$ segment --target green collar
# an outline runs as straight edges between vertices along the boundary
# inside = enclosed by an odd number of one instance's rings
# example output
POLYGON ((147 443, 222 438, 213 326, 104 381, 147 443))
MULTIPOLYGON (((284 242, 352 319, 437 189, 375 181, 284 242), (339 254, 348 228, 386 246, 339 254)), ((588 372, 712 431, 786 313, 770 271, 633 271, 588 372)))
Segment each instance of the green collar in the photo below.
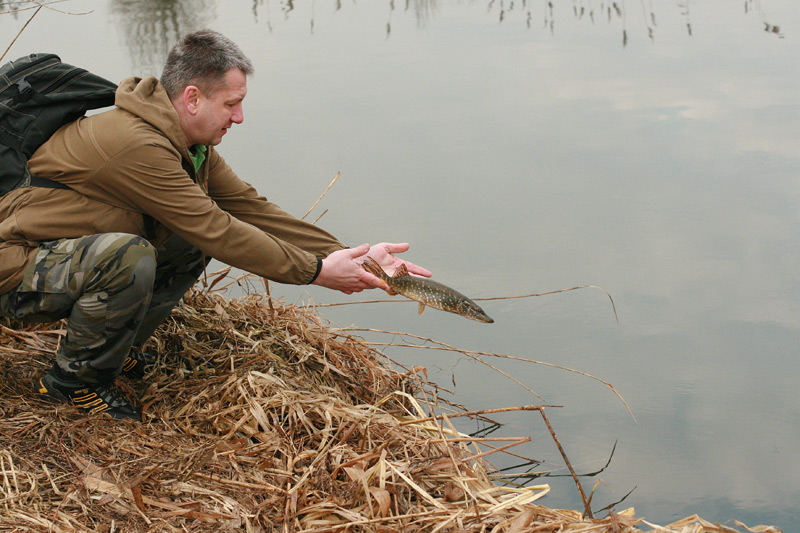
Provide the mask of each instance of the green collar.
POLYGON ((196 144, 189 148, 189 152, 196 172, 198 172, 203 162, 205 161, 207 148, 205 145, 196 144))

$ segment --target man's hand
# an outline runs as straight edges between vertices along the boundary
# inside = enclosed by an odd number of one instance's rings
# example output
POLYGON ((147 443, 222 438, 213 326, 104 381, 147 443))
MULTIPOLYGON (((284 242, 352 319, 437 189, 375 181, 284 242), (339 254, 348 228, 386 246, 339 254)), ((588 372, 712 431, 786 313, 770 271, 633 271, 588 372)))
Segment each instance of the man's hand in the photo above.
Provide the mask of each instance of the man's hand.
MULTIPOLYGON (((431 277, 431 272, 424 268, 394 256, 393 254, 407 251, 410 245, 407 243, 382 243, 371 246, 366 255, 372 258, 379 263, 384 270, 390 275, 403 263, 410 274, 425 277, 431 277)), ((363 262, 363 256, 360 261, 363 262)))
POLYGON ((370 249, 369 244, 364 244, 356 248, 340 250, 333 253, 323 259, 321 269, 313 284, 318 285, 350 294, 371 288, 385 287, 385 283, 375 276, 365 271, 361 266, 364 256, 370 249), (363 258, 359 262, 358 258, 363 258))
POLYGON ((340 291, 349 294, 360 292, 365 289, 378 288, 387 289, 386 283, 377 277, 365 271, 361 266, 367 255, 375 260, 391 275, 401 264, 405 265, 411 275, 430 277, 431 273, 427 270, 414 264, 395 257, 394 253, 401 253, 409 249, 409 243, 381 243, 371 247, 367 243, 356 248, 340 250, 331 254, 322 260, 322 267, 313 284, 340 291))

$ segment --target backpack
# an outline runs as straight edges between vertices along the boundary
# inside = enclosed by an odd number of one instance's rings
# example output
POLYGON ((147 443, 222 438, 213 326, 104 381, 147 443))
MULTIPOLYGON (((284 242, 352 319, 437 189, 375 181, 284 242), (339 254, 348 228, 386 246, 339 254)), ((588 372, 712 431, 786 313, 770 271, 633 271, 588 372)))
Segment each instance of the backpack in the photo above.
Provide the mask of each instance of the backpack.
POLYGON ((38 147, 50 138, 53 133, 62 126, 79 118, 88 110, 113 105, 117 85, 81 68, 62 63, 58 55, 34 53, 10 62, 0 67, 0 196, 18 187, 32 186, 69 188, 54 181, 30 176, 27 166, 27 161, 38 147))

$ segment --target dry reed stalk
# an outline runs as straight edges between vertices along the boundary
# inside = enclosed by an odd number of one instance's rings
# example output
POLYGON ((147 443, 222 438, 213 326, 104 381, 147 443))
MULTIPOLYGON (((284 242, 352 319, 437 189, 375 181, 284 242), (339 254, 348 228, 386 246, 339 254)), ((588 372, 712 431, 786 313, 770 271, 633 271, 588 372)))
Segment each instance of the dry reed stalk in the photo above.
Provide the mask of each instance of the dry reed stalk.
POLYGON ((27 27, 33 19, 39 12, 43 7, 42 5, 39 5, 29 19, 25 23, 19 31, 12 40, 6 49, 0 57, 0 62, 2 62, 5 57, 14 44, 22 33, 27 27))
MULTIPOLYGON (((507 300, 529 298, 555 294, 583 289, 597 289, 605 293, 610 301, 615 318, 618 324, 620 322, 614 301, 610 293, 601 287, 593 285, 584 285, 567 288, 529 294, 508 296, 493 297, 473 298, 473 300, 478 301, 507 300)), ((408 302, 411 300, 393 299, 378 299, 374 300, 363 300, 355 301, 317 304, 317 307, 333 307, 349 305, 380 303, 393 303, 408 302)))
POLYGON ((339 329, 344 332, 370 332, 386 334, 394 336, 414 338, 424 342, 419 344, 401 344, 394 342, 389 343, 369 342, 370 346, 385 346, 414 348, 431 350, 450 351, 463 354, 491 368, 519 385, 534 395, 541 399, 539 395, 528 387, 509 375, 483 360, 479 356, 493 357, 518 361, 550 367, 581 375, 599 382, 606 386, 619 398, 635 422, 635 417, 626 401, 612 384, 593 375, 574 369, 552 363, 503 354, 461 349, 436 340, 415 335, 411 333, 364 328, 349 327, 339 329))
MULTIPOLYGON (((302 221, 309 215, 320 202, 337 181, 341 175, 341 171, 339 171, 333 179, 328 186, 314 203, 308 210, 301 218, 302 221)), ((314 225, 327 211, 326 209, 314 222, 314 225)))
POLYGON ((142 406, 146 423, 84 417, 73 407, 45 403, 37 398, 31 384, 46 368, 63 332, 62 324, 24 326, 0 320, 0 414, 0 531, 193 531, 380 532, 391 531, 460 532, 584 531, 633 532, 642 521, 629 512, 592 520, 577 511, 552 510, 538 504, 550 489, 547 485, 520 487, 496 485, 487 457, 516 442, 473 437, 458 432, 448 420, 465 410, 438 401, 438 388, 426 380, 419 368, 395 370, 385 356, 362 341, 331 328, 310 309, 290 306, 255 295, 229 300, 216 292, 212 290, 190 292, 150 342, 161 358, 142 382, 117 381, 142 406))
POLYGON ((51 6, 51 4, 59 3, 67 0, 57 0, 49 2, 40 2, 31 0, 33 1, 25 2, 32 4, 31 6, 12 9, 4 11, 0 11, 0 15, 11 13, 15 13, 31 9, 35 9, 34 13, 32 14, 12 40, 4 52, 0 56, 0 62, 2 62, 19 37, 39 12, 44 8, 67 15, 84 15, 89 13, 72 13, 56 9, 51 6))

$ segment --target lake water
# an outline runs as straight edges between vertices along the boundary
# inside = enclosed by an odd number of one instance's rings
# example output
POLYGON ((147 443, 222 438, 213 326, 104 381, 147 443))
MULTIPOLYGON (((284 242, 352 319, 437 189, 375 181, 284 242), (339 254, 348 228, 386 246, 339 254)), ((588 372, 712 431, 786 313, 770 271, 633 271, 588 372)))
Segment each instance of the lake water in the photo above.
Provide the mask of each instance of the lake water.
MULTIPOLYGON (((591 288, 532 298, 481 302, 496 323, 481 324, 432 309, 418 317, 415 303, 347 305, 320 309, 336 324, 412 333, 465 349, 527 358, 580 370, 612 383, 631 407, 635 421, 610 389, 590 378, 551 367, 490 357, 484 359, 534 390, 542 400, 490 368, 458 353, 394 347, 385 352, 405 365, 426 365, 430 376, 470 410, 543 403, 562 405, 547 412, 571 462, 582 475, 602 470, 617 443, 611 462, 601 473, 582 478, 596 512, 630 494, 616 509, 632 507, 650 522, 664 524, 697 513, 709 520, 772 524, 793 532, 800 521, 800 142, 800 10, 793 0, 560 2, 491 0, 325 1, 70 1, 39 11, 5 58, 48 50, 116 81, 131 75, 156 74, 177 35, 207 26, 233 37, 255 63, 242 125, 232 129, 219 149, 240 175, 285 209, 302 216, 340 170, 341 177, 310 218, 328 210, 318 223, 349 243, 392 241, 413 243, 405 257, 432 270, 435 278, 476 298, 522 295, 585 285, 598 285, 612 295, 620 317, 617 324, 607 294, 591 288)), ((582 509, 582 503, 544 424, 535 412, 495 416, 504 425, 491 436, 533 436, 518 452, 545 462, 533 470, 553 470, 544 505, 582 509)), ((293 302, 333 303, 382 297, 376 293, 346 297, 322 289, 273 285, 272 294, 293 302)), ((4 50, 34 11, 0 15, 0 43, 4 50)), ((401 336, 371 334, 373 341, 406 343, 401 336)), ((496 459, 497 466, 513 467, 512 459, 496 459)))

